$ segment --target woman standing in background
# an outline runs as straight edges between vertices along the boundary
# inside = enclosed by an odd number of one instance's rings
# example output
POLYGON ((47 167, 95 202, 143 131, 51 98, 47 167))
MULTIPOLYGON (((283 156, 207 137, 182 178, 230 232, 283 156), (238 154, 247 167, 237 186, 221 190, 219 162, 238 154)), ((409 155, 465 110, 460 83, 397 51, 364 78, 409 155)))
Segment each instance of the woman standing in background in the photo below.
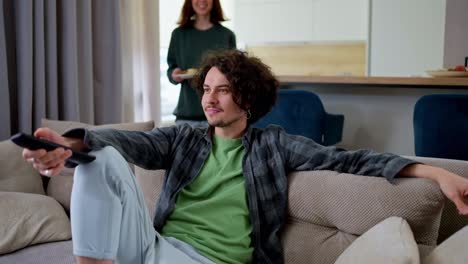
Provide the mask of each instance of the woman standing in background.
POLYGON ((187 123, 193 126, 207 126, 206 119, 201 105, 199 96, 190 84, 190 79, 184 79, 180 74, 185 74, 185 78, 192 71, 186 71, 197 67, 202 56, 206 51, 219 49, 236 48, 236 40, 233 32, 220 24, 221 21, 226 21, 219 0, 185 0, 178 23, 179 25, 172 33, 167 57, 168 67, 167 74, 170 82, 174 84, 182 83, 178 103, 174 112, 176 118, 176 124, 187 123))

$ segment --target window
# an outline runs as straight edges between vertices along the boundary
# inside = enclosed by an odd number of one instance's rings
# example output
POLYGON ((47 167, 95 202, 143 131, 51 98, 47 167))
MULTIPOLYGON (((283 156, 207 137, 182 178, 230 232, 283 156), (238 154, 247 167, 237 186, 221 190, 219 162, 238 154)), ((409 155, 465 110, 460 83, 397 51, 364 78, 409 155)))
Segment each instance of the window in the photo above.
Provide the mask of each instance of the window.
POLYGON ((180 91, 180 84, 176 85, 172 84, 169 80, 166 72, 168 68, 167 62, 167 58, 168 48, 166 47, 160 47, 160 72, 161 94, 161 120, 162 124, 166 124, 174 122, 175 116, 172 114, 177 104, 178 99, 180 91))

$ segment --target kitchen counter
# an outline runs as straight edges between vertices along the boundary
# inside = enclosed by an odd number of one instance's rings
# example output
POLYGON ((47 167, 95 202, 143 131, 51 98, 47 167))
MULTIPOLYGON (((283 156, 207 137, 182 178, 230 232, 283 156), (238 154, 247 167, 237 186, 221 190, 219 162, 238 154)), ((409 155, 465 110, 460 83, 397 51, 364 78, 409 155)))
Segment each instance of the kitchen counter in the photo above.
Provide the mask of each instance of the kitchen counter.
POLYGON ((468 89, 468 78, 464 77, 458 78, 444 78, 422 77, 365 77, 343 76, 298 76, 291 75, 287 76, 277 76, 281 84, 287 85, 292 84, 341 84, 365 86, 383 86, 387 87, 391 86, 411 88, 430 87, 438 88, 445 87, 453 89, 468 89))

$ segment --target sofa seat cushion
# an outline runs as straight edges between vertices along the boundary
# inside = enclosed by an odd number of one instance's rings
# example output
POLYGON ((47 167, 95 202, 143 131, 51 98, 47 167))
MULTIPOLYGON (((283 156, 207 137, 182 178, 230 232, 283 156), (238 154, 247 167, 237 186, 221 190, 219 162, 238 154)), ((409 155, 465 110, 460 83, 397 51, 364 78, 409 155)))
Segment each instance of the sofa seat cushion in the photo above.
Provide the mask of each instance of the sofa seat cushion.
POLYGON ((340 255, 335 264, 371 264, 378 263, 383 264, 387 263, 396 264, 419 264, 419 254, 417 245, 410 227, 404 219, 399 217, 390 217, 381 222, 367 231, 359 237, 340 255))
POLYGON ((70 240, 65 241, 45 243, 28 247, 18 251, 5 255, 0 255, 0 263, 3 264, 67 264, 75 264, 72 248, 72 241, 70 240))
POLYGON ((33 194, 12 192, 0 192, 0 254, 5 254, 25 247, 30 245, 54 241, 67 240, 71 238, 70 222, 65 212, 58 202, 52 198, 44 195, 33 194))
POLYGON ((17 146, 9 140, 0 142, 0 166, 1 170, 0 177, 0 191, 21 192, 29 193, 44 194, 44 190, 40 174, 32 168, 32 166, 22 158, 22 148, 17 146))
POLYGON ((312 171, 308 172, 294 172, 289 175, 289 203, 287 224, 283 230, 282 237, 285 257, 289 263, 334 263, 338 257, 355 239, 380 222, 392 216, 397 216, 407 220, 414 234, 417 243, 431 246, 436 245, 437 235, 445 200, 437 184, 429 180, 412 178, 405 178, 397 179, 394 185, 382 178, 342 174, 330 171, 312 171))

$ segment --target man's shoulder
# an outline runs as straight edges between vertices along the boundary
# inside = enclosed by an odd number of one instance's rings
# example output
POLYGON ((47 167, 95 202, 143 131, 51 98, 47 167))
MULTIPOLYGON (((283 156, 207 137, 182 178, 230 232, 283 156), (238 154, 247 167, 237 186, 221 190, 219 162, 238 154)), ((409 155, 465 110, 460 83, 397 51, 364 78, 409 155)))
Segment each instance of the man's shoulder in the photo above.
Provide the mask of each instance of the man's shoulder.
POLYGON ((267 143, 279 144, 277 143, 285 144, 295 143, 308 144, 312 143, 316 144, 312 139, 299 135, 291 134, 286 132, 284 128, 278 125, 271 124, 264 128, 258 128, 252 127, 249 131, 249 136, 254 142, 256 141, 262 144, 267 143))
POLYGON ((263 128, 251 127, 249 131, 251 137, 258 138, 277 138, 282 135, 286 133, 284 129, 280 126, 276 125, 269 125, 265 128, 263 128))
POLYGON ((258 133, 264 133, 268 134, 271 133, 286 133, 285 130, 281 126, 273 124, 269 124, 267 127, 263 128, 258 128, 254 126, 251 128, 252 130, 257 132, 258 133))
POLYGON ((176 129, 179 136, 186 137, 203 137, 206 135, 208 128, 200 127, 192 127, 191 125, 187 124, 182 124, 173 126, 173 129, 176 129))

